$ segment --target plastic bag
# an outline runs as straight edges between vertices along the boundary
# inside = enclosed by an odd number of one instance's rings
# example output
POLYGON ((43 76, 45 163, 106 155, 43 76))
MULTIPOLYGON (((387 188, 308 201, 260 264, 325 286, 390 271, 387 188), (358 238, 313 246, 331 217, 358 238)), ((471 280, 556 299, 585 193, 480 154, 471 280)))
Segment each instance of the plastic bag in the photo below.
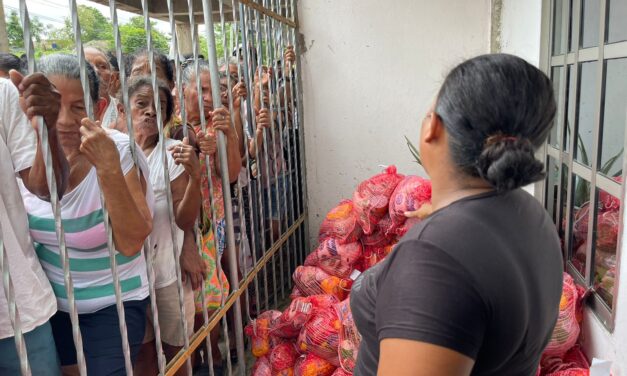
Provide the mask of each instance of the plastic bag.
POLYGON ((331 308, 340 301, 335 295, 325 294, 319 295, 313 295, 308 297, 309 302, 311 302, 313 306, 313 312, 314 314, 322 310, 326 310, 331 308))
MULTIPOLYGON (((613 211, 618 212, 620 209, 620 199, 612 195, 605 191, 601 190, 600 189, 598 198, 599 202, 599 209, 602 211, 613 211)), ((618 176, 611 179, 619 183, 622 183, 622 176, 618 176)))
POLYGON ((301 331, 297 341, 297 348, 302 353, 312 353, 322 358, 336 366, 339 365, 338 353, 339 341, 339 334, 341 326, 337 313, 334 309, 328 309, 317 312, 305 325, 301 331))
POLYGON ((272 373, 272 369, 269 361, 267 357, 265 356, 257 359, 252 368, 251 375, 254 376, 273 376, 272 373))
POLYGON ((294 286, 293 286, 291 294, 290 293, 289 297, 291 300, 295 299, 299 297, 303 297, 305 296, 296 285, 294 286))
POLYGON ((294 343, 290 342, 283 342, 273 347, 269 355, 269 360, 273 371, 277 372, 293 368, 296 361, 299 355, 295 347, 294 343))
POLYGON ((331 376, 336 369, 336 367, 327 361, 315 355, 315 354, 310 353, 302 356, 298 359, 294 368, 294 372, 295 376, 331 376))
POLYGON ((560 303, 558 319, 551 338, 543 353, 543 357, 562 357, 570 348, 574 346, 578 338, 580 331, 580 326, 576 318, 577 306, 580 295, 579 291, 576 286, 572 277, 568 274, 564 273, 563 289, 560 303))
POLYGON ((363 246, 378 247, 384 247, 392 242, 395 238, 395 234, 393 231, 393 224, 389 216, 386 214, 377 224, 373 233, 369 235, 365 235, 361 238, 363 246))
POLYGON ((362 247, 359 242, 340 244, 333 238, 329 238, 320 244, 318 248, 309 254, 305 260, 304 266, 317 266, 329 274, 335 276, 342 278, 347 278, 354 268, 354 265, 362 258, 362 247))
POLYGON ((353 374, 352 372, 348 372, 343 369, 340 367, 338 367, 331 376, 352 376, 353 374))
POLYGON ((399 183, 390 197, 389 208, 389 213, 391 220, 397 228, 406 221, 405 212, 418 210, 422 205, 431 201, 432 190, 430 181, 426 179, 416 176, 407 176, 399 183))
POLYGON ((364 246, 364 253, 363 262, 359 270, 364 271, 372 267, 380 262, 391 253, 397 243, 396 242, 382 247, 376 247, 364 246))
POLYGON ((271 323, 270 331, 271 335, 283 338, 296 338, 304 325, 310 318, 313 313, 313 305, 309 298, 305 297, 299 297, 294 299, 291 303, 281 315, 271 323))
POLYGON ((275 319, 281 315, 280 311, 269 310, 271 311, 266 311, 259 315, 257 319, 253 320, 250 324, 246 326, 244 330, 245 334, 251 338, 252 346, 252 354, 258 358, 265 356, 270 352, 271 345, 270 330, 270 325, 275 319))
POLYGON ((351 312, 350 303, 350 298, 348 298, 343 301, 335 305, 334 308, 337 312, 341 327, 339 332, 340 338, 338 353, 339 360, 341 368, 348 372, 353 372, 355 367, 361 340, 361 336, 358 331, 351 312))
POLYGON ((604 252, 612 254, 616 252, 619 227, 619 211, 608 211, 599 214, 597 217, 597 221, 596 250, 599 252, 604 252))
POLYGON ((319 241, 322 242, 328 238, 334 238, 341 244, 355 242, 362 236, 362 229, 357 220, 357 216, 354 210, 354 206, 352 200, 345 200, 341 202, 327 214, 320 227, 319 236, 319 241))
POLYGON ((293 278, 294 282, 300 291, 306 296, 322 294, 330 294, 336 296, 339 300, 343 300, 350 290, 350 288, 352 281, 334 276, 330 275, 320 268, 313 266, 300 266, 294 271, 293 278))
POLYGON ((390 166, 382 173, 374 176, 360 183, 353 196, 354 211, 357 215, 357 219, 363 230, 364 234, 368 235, 373 233, 376 225, 379 221, 387 212, 390 197, 398 184, 404 177, 398 174, 395 166, 390 166))

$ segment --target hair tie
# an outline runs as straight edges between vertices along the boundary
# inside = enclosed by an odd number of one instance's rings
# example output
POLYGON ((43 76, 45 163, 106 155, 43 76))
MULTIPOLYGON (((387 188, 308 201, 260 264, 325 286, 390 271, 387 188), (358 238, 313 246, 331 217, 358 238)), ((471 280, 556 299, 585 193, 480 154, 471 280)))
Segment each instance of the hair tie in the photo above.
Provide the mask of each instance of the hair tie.
POLYGON ((517 136, 508 136, 500 134, 496 134, 491 136, 486 139, 485 146, 490 146, 500 142, 516 142, 520 140, 521 138, 517 136))

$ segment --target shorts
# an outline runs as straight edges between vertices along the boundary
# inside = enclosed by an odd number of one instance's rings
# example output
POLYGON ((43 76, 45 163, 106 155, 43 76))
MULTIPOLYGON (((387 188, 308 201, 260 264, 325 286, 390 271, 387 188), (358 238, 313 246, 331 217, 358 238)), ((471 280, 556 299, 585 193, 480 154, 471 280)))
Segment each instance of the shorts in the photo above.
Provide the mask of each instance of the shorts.
MULTIPOLYGON (((285 189, 291 189, 289 176, 287 175, 280 174, 275 182, 270 181, 270 198, 271 202, 270 213, 271 214, 270 219, 275 220, 279 220, 282 216, 285 220, 287 203, 286 200, 289 200, 291 193, 285 189), (278 203, 277 200, 277 187, 278 189, 278 203)), ((264 182, 263 196, 264 212, 268 214, 268 189, 266 188, 264 182)))
MULTIPOLYGON (((87 374, 91 376, 106 375, 126 375, 125 363, 116 305, 112 305, 93 313, 79 315, 79 322, 87 370, 87 374)), ((141 347, 146 325, 146 309, 148 302, 148 298, 141 300, 127 301, 123 302, 132 363, 134 364, 138 353, 141 347)), ((77 363, 76 351, 72 335, 72 325, 68 313, 59 311, 52 317, 50 321, 58 355, 62 366, 72 365, 77 363)))
MULTIPOLYGON (((158 316, 161 341, 171 346, 184 346, 185 337, 183 335, 183 329, 181 323, 181 310, 179 304, 179 293, 177 284, 176 282, 162 288, 156 289, 156 302, 158 310, 158 316)), ((187 338, 190 338, 193 333, 194 317, 195 312, 194 299, 194 293, 189 282, 183 285, 185 310, 185 317, 187 324, 187 338)), ((143 343, 149 342, 155 340, 154 322, 149 303, 147 310, 146 330, 143 343)))
MULTIPOLYGON (((33 375, 50 376, 61 376, 60 364, 57 353, 50 323, 46 323, 37 327, 31 331, 23 334, 27 352, 28 361, 33 375)), ((17 352, 14 337, 0 339, 0 375, 18 375, 21 373, 20 366, 20 361, 17 352)))

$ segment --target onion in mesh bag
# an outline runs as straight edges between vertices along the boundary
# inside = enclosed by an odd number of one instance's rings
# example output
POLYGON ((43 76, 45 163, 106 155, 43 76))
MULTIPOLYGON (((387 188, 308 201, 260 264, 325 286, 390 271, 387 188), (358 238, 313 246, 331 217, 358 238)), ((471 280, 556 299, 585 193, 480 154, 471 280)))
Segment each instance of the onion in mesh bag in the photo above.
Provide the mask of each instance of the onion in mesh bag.
POLYGON ((564 273, 563 289, 560 303, 558 319, 551 338, 543 353, 544 358, 553 356, 562 357, 576 342, 579 336, 580 328, 576 315, 577 311, 577 306, 580 295, 573 279, 569 274, 564 273))
POLYGON ((334 276, 330 275, 318 267, 312 266, 300 266, 294 271, 293 278, 294 282, 300 291, 306 296, 322 294, 330 294, 336 296, 339 300, 343 300, 350 290, 352 281, 334 276))
POLYGON ((317 355, 310 353, 302 356, 298 359, 294 368, 294 372, 295 376, 331 376, 337 367, 333 365, 324 359, 317 356, 317 355))
POLYGON ((328 238, 335 238, 340 244, 355 242, 362 236, 362 229, 357 220, 357 216, 354 210, 354 206, 352 200, 345 200, 341 202, 327 214, 320 227, 319 236, 319 241, 322 242, 328 238))
POLYGON ((395 166, 390 166, 382 173, 374 176, 360 183, 353 196, 353 203, 358 222, 363 230, 364 234, 372 234, 375 229, 375 226, 379 221, 387 212, 390 197, 398 184, 404 177, 398 174, 395 166))
POLYGON ((297 341, 297 348, 302 353, 312 353, 322 358, 336 366, 339 365, 338 353, 339 339, 339 333, 341 326, 337 313, 334 309, 318 311, 305 325, 301 331, 297 341))
POLYGON ((329 238, 322 242, 317 249, 310 253, 305 260, 304 266, 317 266, 331 275, 346 279, 352 271, 354 266, 362 258, 362 245, 358 242, 343 244, 338 243, 335 239, 329 238))

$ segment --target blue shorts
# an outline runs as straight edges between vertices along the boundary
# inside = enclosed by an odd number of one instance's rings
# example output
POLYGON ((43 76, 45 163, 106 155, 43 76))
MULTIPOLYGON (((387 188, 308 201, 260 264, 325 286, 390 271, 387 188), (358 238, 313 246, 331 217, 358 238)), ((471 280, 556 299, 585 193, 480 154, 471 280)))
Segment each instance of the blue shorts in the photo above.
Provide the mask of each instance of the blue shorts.
POLYGON ((279 174, 277 182, 270 182, 270 199, 271 205, 268 209, 268 190, 265 186, 265 182, 264 181, 263 200, 265 213, 270 212, 270 219, 274 220, 278 220, 281 218, 285 218, 286 214, 285 209, 288 204, 284 201, 290 199, 290 194, 289 190, 291 189, 289 176, 279 174), (277 199, 277 191, 278 193, 278 202, 277 199))
MULTIPOLYGON (((23 335, 26 345, 28 361, 33 375, 52 376, 61 376, 60 366, 56 351, 50 323, 46 323, 23 335)), ((0 375, 21 375, 20 363, 16 348, 14 337, 11 337, 0 340, 0 375)))
MULTIPOLYGON (((88 375, 126 375, 123 350, 116 304, 92 313, 79 315, 79 321, 88 375)), ((134 363, 143 341, 146 323, 146 311, 149 298, 139 301, 124 301, 124 309, 132 362, 134 363)), ((77 364, 76 351, 72 335, 72 327, 69 314, 65 312, 57 312, 50 320, 58 353, 62 366, 77 364)))

